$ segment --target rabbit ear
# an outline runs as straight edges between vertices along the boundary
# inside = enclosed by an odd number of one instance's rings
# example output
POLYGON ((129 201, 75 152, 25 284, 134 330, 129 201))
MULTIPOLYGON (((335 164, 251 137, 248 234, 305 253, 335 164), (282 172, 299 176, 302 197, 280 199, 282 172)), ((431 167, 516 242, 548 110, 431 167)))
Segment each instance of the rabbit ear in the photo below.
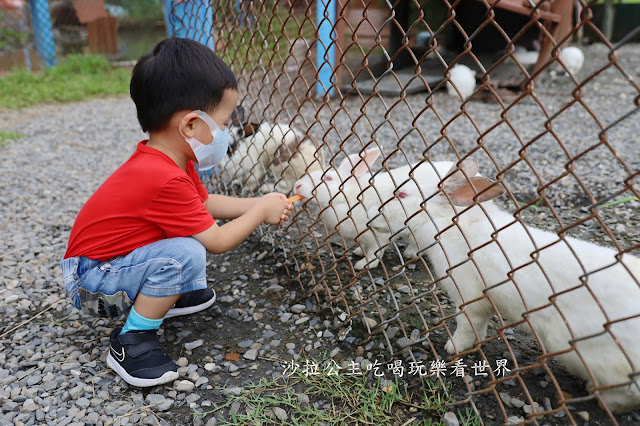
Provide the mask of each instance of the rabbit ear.
POLYGON ((448 193, 453 190, 468 183, 467 177, 471 177, 476 175, 478 171, 477 159, 470 157, 460 162, 459 165, 453 164, 452 166, 446 174, 443 180, 442 185, 443 190, 448 193))
POLYGON ((457 206, 466 206, 490 200, 502 195, 505 191, 503 187, 492 180, 482 176, 475 176, 478 171, 478 164, 476 158, 470 157, 463 161, 457 166, 454 164, 447 174, 448 175, 443 182, 442 189, 446 193, 453 204, 457 206))
POLYGON ((362 157, 358 154, 352 154, 343 160, 338 167, 338 171, 340 175, 345 176, 352 174, 356 177, 360 177, 369 170, 370 166, 376 161, 381 152, 379 148, 373 148, 366 151, 362 157))
POLYGON ((469 178, 470 182, 468 182, 464 185, 447 192, 452 203, 457 206, 469 206, 477 202, 478 203, 484 202, 495 198, 504 194, 505 190, 499 183, 485 177, 479 176, 469 178))
POLYGON ((232 114, 231 120, 231 124, 240 127, 244 125, 246 121, 246 116, 245 111, 242 105, 237 105, 232 114))
POLYGON ((282 143, 275 152, 272 164, 276 165, 280 165, 289 161, 293 155, 299 151, 299 147, 305 136, 298 129, 290 128, 285 131, 282 143))
POLYGON ((246 137, 250 136, 257 132, 261 125, 261 123, 246 123, 243 128, 243 136, 246 137))

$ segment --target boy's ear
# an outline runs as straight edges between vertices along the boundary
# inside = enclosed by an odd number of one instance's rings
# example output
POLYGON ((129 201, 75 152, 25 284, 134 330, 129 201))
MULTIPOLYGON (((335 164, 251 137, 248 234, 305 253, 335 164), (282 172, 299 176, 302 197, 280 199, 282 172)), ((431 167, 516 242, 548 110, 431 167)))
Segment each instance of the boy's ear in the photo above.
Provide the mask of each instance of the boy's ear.
POLYGON ((179 132, 185 137, 191 138, 195 136, 195 122, 199 119, 198 114, 192 111, 188 113, 181 118, 179 122, 179 132))

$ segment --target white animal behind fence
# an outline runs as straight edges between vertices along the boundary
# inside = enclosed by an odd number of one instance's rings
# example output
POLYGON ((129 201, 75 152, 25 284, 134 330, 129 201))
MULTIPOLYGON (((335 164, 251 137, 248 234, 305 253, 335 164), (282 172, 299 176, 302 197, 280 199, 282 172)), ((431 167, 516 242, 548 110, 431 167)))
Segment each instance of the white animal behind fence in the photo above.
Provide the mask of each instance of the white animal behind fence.
POLYGON ((235 142, 233 152, 222 161, 221 166, 223 175, 231 179, 233 183, 252 193, 260 189, 264 194, 275 190, 286 194, 290 193, 296 180, 308 172, 321 169, 325 163, 321 148, 312 136, 308 136, 295 127, 280 123, 272 123, 264 122, 251 129, 252 133, 244 136, 235 142), (272 176, 275 182, 268 184, 267 179, 272 176))
MULTIPOLYGON (((545 353, 562 353, 555 357, 569 372, 588 380, 588 389, 615 386, 598 392, 602 399, 612 412, 622 413, 640 407, 640 341, 637 337, 640 329, 640 259, 627 254, 619 257, 617 251, 571 237, 563 237, 526 225, 497 207, 491 200, 505 192, 497 183, 479 175, 476 159, 468 158, 460 163, 459 169, 450 162, 425 163, 418 184, 407 175, 406 183, 398 188, 381 188, 380 195, 384 203, 371 225, 376 232, 405 230, 398 235, 406 237, 409 228, 433 266, 435 279, 457 306, 456 331, 444 348, 450 353, 463 352, 485 339, 489 321, 495 313, 494 304, 503 319, 520 325, 526 331, 535 333, 545 353)), ((370 211, 369 215, 374 217, 377 211, 370 211)))

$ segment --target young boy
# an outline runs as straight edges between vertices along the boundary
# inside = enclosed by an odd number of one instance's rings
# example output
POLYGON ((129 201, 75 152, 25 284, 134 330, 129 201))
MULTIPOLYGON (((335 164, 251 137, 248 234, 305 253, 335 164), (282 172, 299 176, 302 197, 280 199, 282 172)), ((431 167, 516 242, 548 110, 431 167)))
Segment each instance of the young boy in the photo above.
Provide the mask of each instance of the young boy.
POLYGON ((221 160, 227 150, 229 134, 226 128, 238 100, 236 79, 229 67, 207 47, 189 39, 171 38, 161 42, 139 60, 133 70, 130 91, 142 129, 149 133, 149 139, 139 143, 136 153, 110 176, 80 210, 71 232, 67 251, 61 263, 66 290, 77 308, 93 316, 116 318, 130 310, 125 325, 111 333, 107 364, 129 384, 141 387, 152 386, 173 381, 178 377, 176 365, 162 350, 156 333, 164 318, 201 311, 214 304, 215 294, 206 284, 206 252, 223 253, 238 245, 262 223, 281 225, 287 220, 293 207, 283 194, 269 194, 259 198, 242 199, 207 193, 192 163, 197 162, 200 169, 209 169, 221 160), (234 219, 221 226, 216 225, 214 219, 234 219))

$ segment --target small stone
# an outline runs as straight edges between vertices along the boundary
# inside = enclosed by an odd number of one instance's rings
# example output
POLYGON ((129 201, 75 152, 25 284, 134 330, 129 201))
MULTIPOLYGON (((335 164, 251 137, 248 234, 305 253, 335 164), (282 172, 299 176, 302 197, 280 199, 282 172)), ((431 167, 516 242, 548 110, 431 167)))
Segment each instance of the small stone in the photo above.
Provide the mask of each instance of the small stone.
POLYGON ((76 401, 76 405, 81 408, 85 409, 89 407, 90 406, 90 402, 89 399, 82 397, 76 401))
POLYGON ((308 395, 305 394, 305 393, 301 393, 297 395, 298 401, 299 402, 301 406, 305 406, 309 404, 310 401, 308 395))
POLYGON ((585 411, 575 412, 576 415, 586 422, 588 422, 590 418, 590 416, 588 412, 585 411))
POLYGON ((459 422, 454 412, 446 412, 443 418, 443 424, 446 426, 458 426, 459 422))
POLYGON ((539 382, 539 383, 542 388, 546 388, 548 386, 548 382, 543 380, 539 382))
POLYGON ((234 386, 231 387, 230 387, 223 389, 223 391, 226 394, 234 396, 238 396, 242 394, 243 392, 243 388, 234 386))
POLYGON ((535 411, 536 412, 540 411, 539 408, 539 404, 536 402, 534 402, 533 406, 528 404, 525 404, 523 407, 524 412, 527 414, 531 414, 535 411))
POLYGON ((377 321, 374 319, 368 317, 364 317, 363 322, 364 325, 369 327, 369 329, 372 329, 376 327, 377 325, 377 321))
POLYGON ((287 312, 288 313, 284 313, 280 318, 280 321, 284 323, 289 321, 291 318, 292 314, 287 312))
POLYGON ((500 392, 499 395, 504 404, 508 406, 509 407, 513 407, 512 403, 511 402, 511 396, 505 392, 500 392))
POLYGON ((184 346, 186 350, 192 350, 203 345, 204 343, 202 339, 199 339, 192 342, 186 343, 185 342, 184 346))
POLYGON ((296 304, 292 306, 291 305, 290 311, 296 314, 299 314, 306 310, 306 306, 301 304, 296 304))
POLYGON ((238 401, 234 401, 231 405, 230 409, 229 414, 233 416, 239 412, 241 405, 238 401))
POLYGON ((552 406, 549 398, 548 397, 544 397, 543 399, 543 403, 545 410, 546 411, 550 411, 552 410, 552 406))
POLYGON ((516 425, 520 424, 524 422, 524 417, 512 416, 507 419, 507 425, 516 425))
POLYGON ((284 290, 285 289, 281 286, 277 284, 273 285, 272 285, 266 288, 263 292, 264 295, 269 295, 278 293, 284 290))
POLYGON ((21 410, 23 412, 29 412, 29 413, 37 410, 38 408, 33 399, 28 399, 23 402, 23 404, 21 410))
POLYGON ((405 337, 403 337, 399 339, 398 338, 397 343, 400 348, 404 348, 412 344, 414 342, 410 339, 405 337))
POLYGON ((188 365, 188 361, 186 357, 181 357, 176 361, 176 365, 179 367, 185 367, 188 365))
POLYGON ((190 392, 194 389, 195 385, 193 382, 187 380, 183 380, 179 382, 175 388, 178 392, 190 392))
MULTIPOLYGON (((400 287, 399 286, 398 291, 401 293, 407 294, 411 294, 411 290, 409 286, 408 285, 404 285, 400 287)), ((454 415, 455 417, 455 414, 454 415)))
POLYGON ((250 347, 253 343, 253 340, 245 340, 238 343, 237 346, 242 348, 246 348, 250 347))
POLYGON ((84 393, 84 390, 82 386, 77 386, 69 390, 69 395, 72 399, 76 400, 81 397, 84 393))
POLYGON ((395 327, 390 327, 386 332, 387 335, 389 339, 393 339, 399 330, 399 327, 397 327, 393 326, 395 327))
POLYGON ((514 407, 518 408, 522 408, 525 404, 526 403, 522 401, 517 398, 513 397, 511 399, 511 403, 514 407))
POLYGON ((278 419, 282 421, 286 421, 288 418, 288 416, 285 410, 279 407, 274 407, 272 410, 274 414, 278 419))
POLYGON ((250 349, 244 354, 243 355, 244 358, 250 360, 254 360, 257 358, 258 354, 258 350, 256 349, 250 349))
POLYGON ((209 382, 209 380, 208 378, 203 376, 198 378, 195 383, 195 387, 199 388, 200 387, 205 384, 209 382))

